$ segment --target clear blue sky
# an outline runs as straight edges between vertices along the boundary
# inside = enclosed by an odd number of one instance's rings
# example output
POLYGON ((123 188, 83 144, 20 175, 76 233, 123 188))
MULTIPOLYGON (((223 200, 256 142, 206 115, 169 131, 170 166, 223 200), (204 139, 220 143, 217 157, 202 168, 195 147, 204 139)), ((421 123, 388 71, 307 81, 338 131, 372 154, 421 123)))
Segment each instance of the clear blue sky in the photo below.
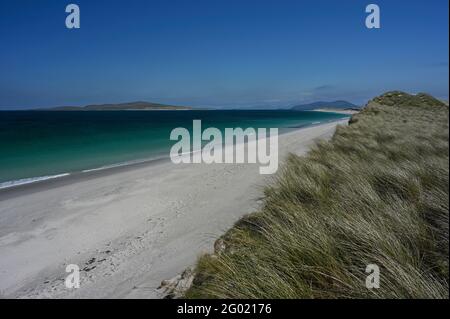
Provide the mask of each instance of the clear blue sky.
POLYGON ((442 98, 448 99, 449 71, 448 0, 365 0, 270 0, 187 0, 183 1, 115 0, 0 0, 0 109, 119 102, 142 100, 184 105, 230 107, 259 105, 264 106, 288 105, 319 100, 345 99, 359 104, 386 90, 399 89, 411 92, 425 91, 442 98), (381 8, 381 30, 365 29, 365 5, 376 2, 381 8), (65 6, 70 3, 79 4, 81 11, 81 30, 65 29, 65 6))

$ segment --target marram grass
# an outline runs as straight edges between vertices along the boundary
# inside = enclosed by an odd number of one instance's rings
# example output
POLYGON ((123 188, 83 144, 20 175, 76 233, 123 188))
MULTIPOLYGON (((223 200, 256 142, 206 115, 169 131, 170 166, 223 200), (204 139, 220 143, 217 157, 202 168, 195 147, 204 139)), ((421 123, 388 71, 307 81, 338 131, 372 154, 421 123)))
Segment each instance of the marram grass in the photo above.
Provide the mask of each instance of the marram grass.
POLYGON ((449 115, 447 106, 424 93, 414 96, 399 92, 390 92, 371 101, 362 112, 352 118, 348 127, 339 127, 331 141, 318 143, 306 157, 290 156, 273 182, 266 188, 263 208, 239 221, 222 239, 225 249, 199 259, 193 286, 184 295, 188 298, 449 298, 449 115), (366 275, 365 270, 368 263, 380 266, 380 289, 367 289, 365 283, 366 275))

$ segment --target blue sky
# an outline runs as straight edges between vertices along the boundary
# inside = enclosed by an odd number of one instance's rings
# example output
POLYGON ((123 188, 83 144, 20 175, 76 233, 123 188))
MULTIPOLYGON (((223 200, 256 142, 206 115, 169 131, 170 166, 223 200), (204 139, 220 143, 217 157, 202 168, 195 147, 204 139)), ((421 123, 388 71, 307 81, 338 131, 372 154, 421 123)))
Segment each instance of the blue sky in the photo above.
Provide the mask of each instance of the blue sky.
POLYGON ((182 1, 104 0, 0 0, 0 109, 12 109, 97 103, 111 103, 141 100, 184 105, 217 107, 280 106, 322 100, 344 99, 360 104, 387 90, 398 89, 414 92, 425 91, 441 98, 448 99, 449 55, 448 30, 448 0, 409 1, 405 0, 297 0, 293 1, 277 0, 188 0, 182 1), (79 4, 81 11, 81 29, 71 31, 65 27, 65 6, 70 3, 79 4), (374 2, 381 7, 381 30, 365 28, 365 6, 374 2))

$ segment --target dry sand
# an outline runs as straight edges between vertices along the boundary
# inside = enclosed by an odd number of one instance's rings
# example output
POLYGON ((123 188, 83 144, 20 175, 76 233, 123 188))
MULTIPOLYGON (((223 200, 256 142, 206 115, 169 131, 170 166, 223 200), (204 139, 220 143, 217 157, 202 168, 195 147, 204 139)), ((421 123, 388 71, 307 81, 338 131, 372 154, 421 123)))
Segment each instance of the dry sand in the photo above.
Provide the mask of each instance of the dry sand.
MULTIPOLYGON (((199 254, 212 251, 214 241, 244 215, 254 211, 262 194, 262 187, 270 177, 259 175, 257 164, 223 165, 188 164, 176 165, 168 161, 136 166, 42 183, 26 187, 0 192, 0 296, 10 298, 157 298, 162 296, 157 289, 162 280, 173 277, 195 262, 199 254), (81 286, 78 290, 65 288, 65 268, 67 264, 78 264, 81 269, 81 286)), ((346 120, 293 131, 279 137, 279 153, 282 160, 289 152, 304 154, 316 139, 326 139, 331 137, 337 124, 346 124, 346 120)))

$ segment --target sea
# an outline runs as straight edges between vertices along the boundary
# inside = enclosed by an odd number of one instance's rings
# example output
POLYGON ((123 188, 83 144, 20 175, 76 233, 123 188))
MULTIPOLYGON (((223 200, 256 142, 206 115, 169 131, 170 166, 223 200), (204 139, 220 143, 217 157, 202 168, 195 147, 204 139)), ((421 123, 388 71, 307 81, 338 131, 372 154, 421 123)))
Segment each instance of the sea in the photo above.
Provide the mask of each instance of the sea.
POLYGON ((174 128, 183 127, 191 131, 193 120, 202 120, 202 128, 215 127, 223 132, 225 128, 279 128, 280 133, 291 130, 339 120, 348 117, 342 114, 308 111, 270 110, 186 110, 181 111, 0 111, 0 189, 8 188, 39 181, 64 177, 71 174, 101 170, 169 157, 170 148, 176 141, 170 141, 170 133, 174 128))

